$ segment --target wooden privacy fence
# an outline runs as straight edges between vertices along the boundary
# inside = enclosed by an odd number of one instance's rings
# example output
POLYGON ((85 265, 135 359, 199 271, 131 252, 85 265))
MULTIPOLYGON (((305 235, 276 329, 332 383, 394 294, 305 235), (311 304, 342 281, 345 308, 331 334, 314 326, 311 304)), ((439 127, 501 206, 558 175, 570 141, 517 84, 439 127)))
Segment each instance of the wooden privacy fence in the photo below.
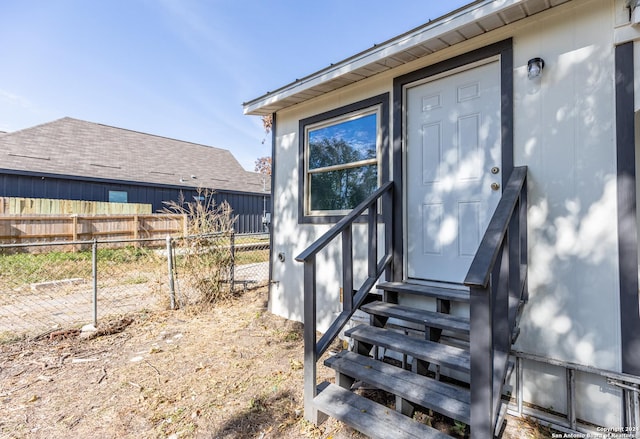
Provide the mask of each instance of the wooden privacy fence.
POLYGON ((187 219, 186 215, 174 214, 158 214, 140 215, 127 215, 18 215, 0 216, 0 244, 60 241, 84 241, 96 239, 105 240, 113 240, 155 238, 163 238, 168 235, 175 236, 186 235, 187 219))
POLYGON ((0 215, 37 215, 41 214, 54 215, 68 215, 72 214, 87 215, 116 215, 125 214, 132 215, 134 214, 145 215, 153 213, 151 204, 105 202, 77 200, 28 198, 8 197, 0 197, 0 215))

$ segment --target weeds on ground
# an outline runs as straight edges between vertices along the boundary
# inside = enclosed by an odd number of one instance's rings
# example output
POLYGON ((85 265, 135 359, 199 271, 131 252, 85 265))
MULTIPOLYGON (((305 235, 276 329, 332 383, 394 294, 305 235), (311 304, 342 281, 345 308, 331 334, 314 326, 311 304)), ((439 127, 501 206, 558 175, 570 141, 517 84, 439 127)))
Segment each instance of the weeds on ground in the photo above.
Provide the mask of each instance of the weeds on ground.
MULTIPOLYGON (((526 416, 518 419, 514 418, 515 422, 517 419, 517 433, 519 438, 534 439, 544 439, 551 438, 556 431, 552 429, 548 426, 535 419, 526 416)), ((511 435, 508 437, 516 437, 511 435)))
POLYGON ((217 206, 212 191, 200 190, 193 201, 185 201, 183 194, 179 200, 166 203, 165 212, 186 215, 187 219, 187 237, 177 242, 177 253, 187 281, 198 297, 190 297, 190 301, 206 304, 212 304, 230 297, 233 293, 229 285, 229 279, 233 261, 231 250, 229 245, 235 219, 230 206, 226 201, 217 206))

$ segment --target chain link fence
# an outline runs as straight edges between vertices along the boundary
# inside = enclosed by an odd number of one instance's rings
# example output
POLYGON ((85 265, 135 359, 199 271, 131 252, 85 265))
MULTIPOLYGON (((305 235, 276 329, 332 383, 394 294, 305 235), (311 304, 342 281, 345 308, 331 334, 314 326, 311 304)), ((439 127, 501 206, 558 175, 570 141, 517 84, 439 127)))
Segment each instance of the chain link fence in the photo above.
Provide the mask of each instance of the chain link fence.
POLYGON ((129 313, 179 308, 201 303, 211 303, 249 288, 267 285, 269 275, 269 235, 238 235, 228 233, 177 238, 112 241, 87 241, 0 245, 0 342, 26 336, 41 336, 62 329, 77 328, 90 323, 94 324, 129 313))
POLYGON ((267 285, 269 278, 269 234, 226 234, 200 235, 176 239, 172 247, 175 278, 175 285, 172 306, 183 307, 196 303, 214 302, 227 296, 229 292, 233 294, 251 288, 267 285))

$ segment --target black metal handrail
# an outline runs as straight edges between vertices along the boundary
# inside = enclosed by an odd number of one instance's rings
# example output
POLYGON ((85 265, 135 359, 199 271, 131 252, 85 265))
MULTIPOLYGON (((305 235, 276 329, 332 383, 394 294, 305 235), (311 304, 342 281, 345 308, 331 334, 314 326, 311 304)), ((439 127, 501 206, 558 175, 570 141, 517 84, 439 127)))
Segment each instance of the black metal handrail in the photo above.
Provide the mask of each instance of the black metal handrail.
POLYGON ((304 263, 304 413, 306 420, 317 423, 319 414, 312 404, 317 392, 316 363, 363 302, 379 278, 387 270, 389 274, 392 259, 393 201, 393 182, 386 182, 299 255, 294 259, 304 263), (316 273, 316 255, 338 236, 342 236, 342 280, 343 286, 342 311, 320 339, 316 342, 316 302, 317 296, 316 273), (360 218, 367 210, 368 242, 368 277, 354 294, 353 251, 352 225, 360 218), (382 215, 385 240, 384 255, 378 260, 378 215, 382 215), (377 208, 381 200, 381 211, 377 208))
POLYGON ((470 289, 471 422, 474 437, 494 437, 500 406, 503 383, 507 372, 510 348, 512 344, 519 305, 528 299, 527 284, 527 166, 515 167, 505 188, 465 279, 465 283, 470 289))

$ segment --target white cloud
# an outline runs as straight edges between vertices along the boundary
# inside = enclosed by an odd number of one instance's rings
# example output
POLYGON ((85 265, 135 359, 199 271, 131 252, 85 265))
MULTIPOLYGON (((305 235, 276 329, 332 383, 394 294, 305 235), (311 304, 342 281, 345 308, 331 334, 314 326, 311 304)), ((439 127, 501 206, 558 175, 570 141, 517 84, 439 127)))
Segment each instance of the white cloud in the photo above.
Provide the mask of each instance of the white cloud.
POLYGON ((27 98, 7 90, 0 89, 0 131, 10 132, 29 127, 41 123, 48 117, 51 119, 55 118, 48 112, 39 107, 27 98))
POLYGON ((14 106, 17 106, 21 108, 26 109, 32 108, 31 102, 26 98, 10 92, 5 90, 0 89, 0 102, 14 106))

